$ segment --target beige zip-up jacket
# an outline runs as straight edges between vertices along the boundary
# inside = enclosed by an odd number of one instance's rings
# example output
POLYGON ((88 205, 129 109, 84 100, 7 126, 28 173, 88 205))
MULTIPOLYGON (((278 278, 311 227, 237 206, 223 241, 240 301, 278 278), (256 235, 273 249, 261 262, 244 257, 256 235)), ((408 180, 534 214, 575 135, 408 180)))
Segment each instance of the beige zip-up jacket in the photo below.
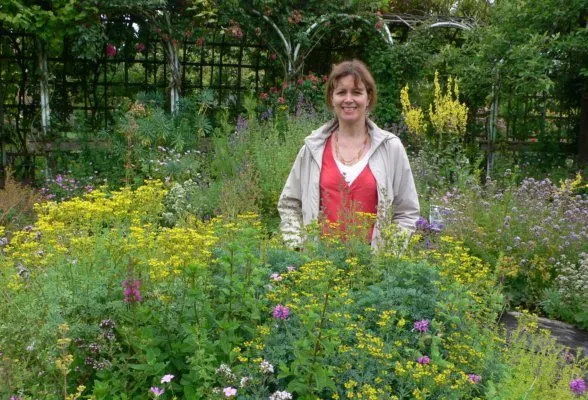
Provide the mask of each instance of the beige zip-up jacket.
MULTIPOLYGON (((390 221, 410 232, 414 231, 420 213, 418 197, 406 152, 398 136, 381 129, 370 120, 366 120, 372 143, 368 164, 377 182, 378 193, 377 218, 372 240, 372 247, 377 248, 379 243, 379 227, 390 221)), ((285 242, 294 247, 300 246, 303 241, 303 227, 318 219, 320 211, 320 177, 323 153, 327 139, 338 124, 336 118, 305 137, 304 143, 297 156, 278 202, 278 209, 281 219, 280 228, 285 242)))

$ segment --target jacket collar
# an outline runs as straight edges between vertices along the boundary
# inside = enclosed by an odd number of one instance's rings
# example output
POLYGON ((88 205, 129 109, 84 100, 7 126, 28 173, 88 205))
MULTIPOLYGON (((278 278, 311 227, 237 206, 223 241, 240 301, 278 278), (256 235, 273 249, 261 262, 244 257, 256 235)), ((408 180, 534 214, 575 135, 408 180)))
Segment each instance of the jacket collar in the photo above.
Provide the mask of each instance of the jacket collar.
MULTIPOLYGON (((338 127, 338 123, 337 119, 333 119, 314 131, 303 140, 316 162, 320 165, 322 161, 322 158, 326 142, 333 131, 338 127)), ((368 130, 373 144, 376 144, 372 148, 372 152, 376 150, 384 141, 396 138, 396 135, 381 129, 375 123, 369 119, 367 119, 368 130)))

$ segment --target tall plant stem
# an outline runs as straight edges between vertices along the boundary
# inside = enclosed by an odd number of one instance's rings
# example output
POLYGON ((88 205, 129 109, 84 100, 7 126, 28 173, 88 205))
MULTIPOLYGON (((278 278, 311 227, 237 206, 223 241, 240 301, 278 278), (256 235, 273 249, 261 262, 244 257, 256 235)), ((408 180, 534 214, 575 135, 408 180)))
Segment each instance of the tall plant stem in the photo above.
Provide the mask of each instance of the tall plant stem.
POLYGON ((308 381, 308 385, 309 389, 311 388, 314 368, 316 364, 319 351, 320 351, 320 342, 322 338, 322 334, 324 325, 326 311, 328 306, 329 296, 329 291, 330 287, 328 287, 326 292, 322 310, 321 317, 318 329, 318 335, 314 346, 312 359, 311 370, 308 381))

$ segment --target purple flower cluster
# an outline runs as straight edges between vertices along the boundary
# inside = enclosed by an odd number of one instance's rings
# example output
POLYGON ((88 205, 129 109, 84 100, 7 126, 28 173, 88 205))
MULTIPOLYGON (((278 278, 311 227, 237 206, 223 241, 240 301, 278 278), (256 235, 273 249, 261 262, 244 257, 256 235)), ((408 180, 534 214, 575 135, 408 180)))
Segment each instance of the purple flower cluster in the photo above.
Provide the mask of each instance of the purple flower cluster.
POLYGON ((286 320, 289 316, 290 311, 288 307, 284 306, 285 305, 278 304, 274 309, 272 313, 273 317, 276 319, 282 320, 286 320))
POLYGON ((425 319, 418 321, 414 322, 413 328, 417 331, 423 333, 428 332, 429 330, 429 321, 426 319, 425 319))
POLYGON ((48 200, 53 200, 64 201, 83 194, 92 192, 95 188, 91 183, 94 178, 92 175, 87 179, 88 183, 85 184, 78 180, 72 177, 69 177, 64 174, 57 174, 54 179, 50 179, 46 180, 44 187, 41 188, 41 193, 44 198, 48 200))
POLYGON ((417 221, 416 224, 416 229, 420 231, 422 231, 426 233, 437 233, 441 231, 443 227, 443 224, 433 223, 429 223, 427 219, 421 216, 417 221))
POLYGON ((139 280, 126 279, 122 284, 124 291, 124 302, 131 304, 141 302, 143 299, 140 292, 140 286, 141 284, 139 280))
POLYGON ((586 385, 585 381, 581 378, 577 378, 577 379, 572 380, 569 385, 570 389, 573 393, 577 395, 581 395, 585 393, 586 391, 586 385))

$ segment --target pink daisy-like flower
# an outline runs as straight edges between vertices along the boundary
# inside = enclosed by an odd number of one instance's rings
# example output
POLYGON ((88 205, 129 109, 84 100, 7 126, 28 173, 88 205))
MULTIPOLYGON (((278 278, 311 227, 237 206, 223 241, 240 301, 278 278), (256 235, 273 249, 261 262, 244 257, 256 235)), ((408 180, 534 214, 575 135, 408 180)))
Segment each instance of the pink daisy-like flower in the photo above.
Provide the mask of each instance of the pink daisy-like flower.
POLYGON ((155 387, 151 387, 150 390, 153 394, 157 397, 161 396, 165 391, 163 388, 155 387))
POLYGON ((472 382, 474 384, 478 384, 480 382, 481 378, 479 375, 473 374, 468 374, 468 377, 471 383, 472 382))
POLYGON ((166 383, 170 383, 172 379, 174 379, 175 376, 171 374, 166 374, 161 378, 161 382, 162 384, 166 383))

